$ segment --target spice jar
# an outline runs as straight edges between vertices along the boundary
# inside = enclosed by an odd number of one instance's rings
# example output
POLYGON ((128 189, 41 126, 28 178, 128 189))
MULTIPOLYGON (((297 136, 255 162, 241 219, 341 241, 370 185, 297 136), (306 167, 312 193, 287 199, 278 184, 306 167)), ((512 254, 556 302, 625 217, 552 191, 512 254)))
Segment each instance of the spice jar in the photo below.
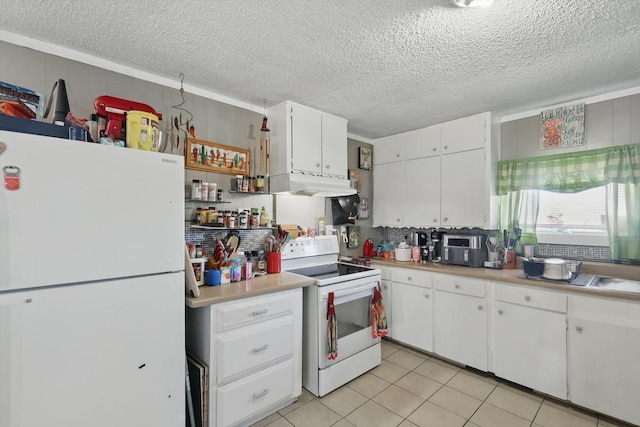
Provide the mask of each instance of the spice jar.
POLYGON ((235 215, 230 213, 229 216, 230 214, 228 221, 228 228, 235 228, 236 226, 236 219, 235 215))
POLYGON ((253 193, 256 191, 255 188, 256 178, 254 177, 249 177, 248 190, 248 192, 253 193))
POLYGON ((217 183, 209 183, 209 190, 208 197, 208 201, 216 201, 217 189, 217 183))
POLYGON ((222 189, 217 189, 217 193, 216 200, 219 201, 223 201, 224 197, 224 190, 222 189))
POLYGON ((207 221, 205 221, 209 224, 213 224, 217 223, 217 221, 218 213, 214 206, 213 208, 208 209, 207 217, 207 221))
POLYGON ((248 192, 249 182, 249 177, 243 177, 242 182, 242 191, 244 192, 248 192))
POLYGON ((201 200, 202 192, 201 194, 202 188, 201 186, 203 181, 195 179, 193 181, 192 179, 191 199, 196 200, 201 200))
POLYGON ((205 200, 204 201, 208 200, 209 192, 209 183, 207 182, 202 182, 201 185, 201 200, 205 200))
POLYGON ((255 191, 261 193, 263 193, 265 190, 265 177, 262 175, 257 175, 256 180, 255 187, 255 191))
POLYGON ((238 228, 245 228, 245 230, 248 226, 248 216, 246 211, 241 211, 238 215, 238 228))
POLYGON ((243 176, 241 175, 236 175, 235 185, 235 189, 236 191, 241 192, 242 190, 243 180, 243 176))

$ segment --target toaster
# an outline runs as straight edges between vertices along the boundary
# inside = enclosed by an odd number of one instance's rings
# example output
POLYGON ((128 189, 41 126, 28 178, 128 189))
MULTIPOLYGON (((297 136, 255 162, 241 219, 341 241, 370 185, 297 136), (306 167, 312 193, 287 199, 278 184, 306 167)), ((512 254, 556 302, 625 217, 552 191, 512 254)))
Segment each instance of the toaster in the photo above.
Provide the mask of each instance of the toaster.
POLYGON ((473 267, 483 267, 488 257, 487 251, 483 244, 484 236, 478 234, 464 235, 444 234, 442 245, 442 252, 441 263, 446 264, 461 265, 473 267))

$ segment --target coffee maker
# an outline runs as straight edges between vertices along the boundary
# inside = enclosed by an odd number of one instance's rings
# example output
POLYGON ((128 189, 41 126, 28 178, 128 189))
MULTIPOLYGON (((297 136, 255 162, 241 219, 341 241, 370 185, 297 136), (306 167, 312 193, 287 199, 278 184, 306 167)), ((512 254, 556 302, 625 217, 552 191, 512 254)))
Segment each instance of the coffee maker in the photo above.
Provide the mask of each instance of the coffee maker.
POLYGON ((429 255, 431 261, 437 262, 441 260, 442 254, 442 243, 443 235, 447 232, 434 230, 430 234, 429 255))

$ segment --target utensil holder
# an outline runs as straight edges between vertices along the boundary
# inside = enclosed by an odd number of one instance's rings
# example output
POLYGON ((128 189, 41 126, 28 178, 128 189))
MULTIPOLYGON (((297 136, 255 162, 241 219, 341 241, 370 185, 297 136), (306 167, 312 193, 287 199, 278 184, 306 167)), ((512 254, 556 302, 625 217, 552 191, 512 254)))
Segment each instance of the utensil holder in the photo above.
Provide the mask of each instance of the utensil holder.
POLYGON ((281 273, 281 252, 267 252, 267 273, 270 274, 281 273))

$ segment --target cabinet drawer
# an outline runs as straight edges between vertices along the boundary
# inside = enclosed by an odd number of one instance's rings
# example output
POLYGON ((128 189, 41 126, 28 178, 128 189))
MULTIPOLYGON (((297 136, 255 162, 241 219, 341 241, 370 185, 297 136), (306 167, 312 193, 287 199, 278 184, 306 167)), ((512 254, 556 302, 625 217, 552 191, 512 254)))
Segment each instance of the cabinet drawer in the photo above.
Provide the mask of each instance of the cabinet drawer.
POLYGON ((434 275, 434 289, 452 292, 460 294, 484 298, 486 293, 486 286, 483 280, 467 278, 467 277, 447 275, 434 275))
POLYGON ((295 341, 293 317, 287 317, 255 326, 235 330, 220 334, 216 338, 216 354, 217 384, 223 384, 246 373, 251 372, 262 366, 266 366, 272 362, 292 356, 294 350, 293 346, 295 341))
POLYGON ((379 269, 381 272, 381 280, 390 280, 391 278, 391 269, 386 267, 382 267, 378 265, 373 265, 373 268, 379 269))
POLYGON ((292 313, 294 306, 294 295, 290 294, 268 297, 261 297, 246 301, 231 303, 227 305, 223 305, 215 309, 215 331, 219 332, 233 328, 292 313))
POLYGON ((219 388, 216 393, 217 405, 217 427, 226 427, 240 422, 269 407, 282 400, 295 397, 295 381, 293 360, 289 360, 248 377, 234 382, 219 388))
POLYGON ((496 283, 495 292, 495 300, 527 306, 549 310, 563 313, 567 313, 567 297, 565 294, 552 292, 525 286, 513 286, 500 283, 496 283))
POLYGON ((393 269, 391 272, 391 281, 396 282, 403 283, 418 286, 430 288, 432 287, 431 278, 432 274, 428 272, 416 270, 414 269, 401 268, 397 269, 393 269))

